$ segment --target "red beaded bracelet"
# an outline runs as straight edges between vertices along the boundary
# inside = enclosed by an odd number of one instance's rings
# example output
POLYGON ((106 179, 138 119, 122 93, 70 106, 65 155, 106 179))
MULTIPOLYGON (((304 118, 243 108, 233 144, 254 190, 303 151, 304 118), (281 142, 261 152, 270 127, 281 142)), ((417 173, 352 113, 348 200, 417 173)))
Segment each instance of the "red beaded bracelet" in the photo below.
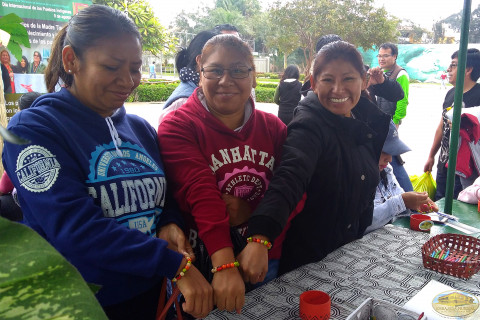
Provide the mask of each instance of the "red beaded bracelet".
POLYGON ((176 282, 181 279, 190 268, 192 263, 192 258, 188 256, 185 256, 187 262, 185 266, 177 276, 172 279, 172 282, 176 282))
POLYGON ((220 266, 216 267, 215 267, 210 271, 213 273, 215 273, 222 270, 230 268, 239 267, 239 263, 240 262, 236 261, 235 262, 224 264, 220 266))
POLYGON ((246 242, 256 242, 265 245, 269 251, 272 247, 272 243, 268 241, 259 239, 257 238, 248 237, 246 240, 248 241, 246 242))

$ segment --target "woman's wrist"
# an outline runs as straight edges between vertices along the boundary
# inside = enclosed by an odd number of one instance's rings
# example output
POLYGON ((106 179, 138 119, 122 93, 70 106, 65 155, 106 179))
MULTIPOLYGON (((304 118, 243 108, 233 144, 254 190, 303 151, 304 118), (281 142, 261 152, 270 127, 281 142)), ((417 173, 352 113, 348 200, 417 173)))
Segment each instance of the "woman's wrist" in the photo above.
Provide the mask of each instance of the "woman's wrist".
POLYGON ((172 282, 176 282, 186 275, 186 273, 190 268, 192 264, 192 258, 188 257, 190 256, 185 256, 182 261, 181 267, 179 269, 176 276, 172 279, 172 282), (185 260, 185 264, 184 262, 185 260))

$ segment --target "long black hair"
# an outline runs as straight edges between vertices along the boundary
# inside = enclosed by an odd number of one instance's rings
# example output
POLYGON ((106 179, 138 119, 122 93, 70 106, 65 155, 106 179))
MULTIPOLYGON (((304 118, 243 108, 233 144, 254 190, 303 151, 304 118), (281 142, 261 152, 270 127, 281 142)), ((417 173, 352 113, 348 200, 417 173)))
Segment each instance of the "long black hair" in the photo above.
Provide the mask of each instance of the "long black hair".
POLYGON ((201 54, 203 48, 206 42, 213 37, 219 33, 210 31, 201 31, 192 39, 187 48, 183 48, 177 53, 175 61, 178 72, 184 67, 188 67, 198 72, 200 70, 197 70, 196 57, 201 54))

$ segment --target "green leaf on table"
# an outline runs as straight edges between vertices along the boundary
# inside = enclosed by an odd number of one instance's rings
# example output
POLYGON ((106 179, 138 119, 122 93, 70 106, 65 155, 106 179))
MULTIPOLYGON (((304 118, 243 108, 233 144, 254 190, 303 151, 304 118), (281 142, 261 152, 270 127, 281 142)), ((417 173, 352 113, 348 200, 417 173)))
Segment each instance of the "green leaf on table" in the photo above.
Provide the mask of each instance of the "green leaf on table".
POLYGON ((33 230, 23 225, 0 218, 0 320, 15 319, 107 319, 101 307, 87 284, 83 279, 77 269, 73 266, 45 240, 33 230))

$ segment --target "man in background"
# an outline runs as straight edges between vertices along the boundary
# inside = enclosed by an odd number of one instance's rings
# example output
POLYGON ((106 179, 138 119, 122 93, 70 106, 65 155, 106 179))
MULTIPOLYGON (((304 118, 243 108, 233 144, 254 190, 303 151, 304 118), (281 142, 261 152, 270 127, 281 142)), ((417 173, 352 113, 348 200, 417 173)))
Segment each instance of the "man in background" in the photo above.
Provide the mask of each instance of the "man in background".
MULTIPOLYGON (((436 179, 437 187, 434 202, 445 197, 447 174, 447 169, 446 165, 449 158, 449 149, 451 125, 450 121, 445 114, 453 107, 457 73, 458 61, 458 50, 451 57, 451 63, 447 70, 449 82, 454 87, 447 92, 444 100, 441 120, 436 130, 433 143, 426 163, 424 167, 424 172, 431 172, 435 161, 435 156, 440 148, 440 154, 438 159, 436 179)), ((463 101, 466 108, 480 106, 480 84, 476 84, 480 76, 480 50, 472 48, 467 50, 467 54, 463 93, 463 101)), ((455 174, 454 197, 456 199, 459 193, 463 188, 459 176, 455 174)))
POLYGON ((398 50, 397 46, 391 43, 385 43, 380 46, 379 52, 377 56, 379 65, 380 67, 388 78, 397 81, 403 89, 404 95, 403 99, 396 102, 393 102, 381 97, 377 97, 377 103, 380 109, 391 116, 393 121, 398 128, 406 114, 408 102, 409 86, 409 77, 406 71, 396 63, 398 54, 398 50))
POLYGON ((153 62, 149 65, 149 77, 155 79, 156 79, 156 78, 155 61, 151 61, 153 62))

